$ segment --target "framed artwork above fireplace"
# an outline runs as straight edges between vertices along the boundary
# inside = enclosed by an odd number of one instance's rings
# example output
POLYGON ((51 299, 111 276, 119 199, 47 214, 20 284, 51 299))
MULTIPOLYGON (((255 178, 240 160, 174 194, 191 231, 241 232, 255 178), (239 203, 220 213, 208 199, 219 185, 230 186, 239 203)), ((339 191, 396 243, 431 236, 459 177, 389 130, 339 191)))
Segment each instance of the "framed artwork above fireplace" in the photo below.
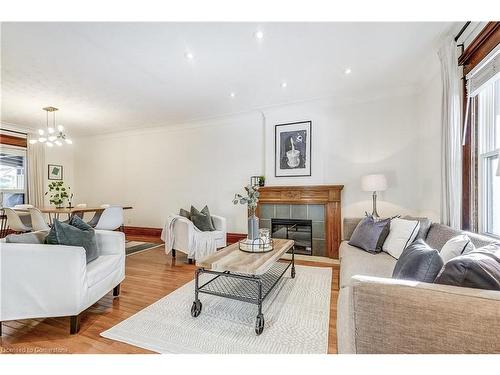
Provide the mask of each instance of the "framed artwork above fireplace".
POLYGON ((312 143, 311 133, 312 121, 297 122, 275 125, 275 177, 298 177, 311 176, 311 151, 312 143))

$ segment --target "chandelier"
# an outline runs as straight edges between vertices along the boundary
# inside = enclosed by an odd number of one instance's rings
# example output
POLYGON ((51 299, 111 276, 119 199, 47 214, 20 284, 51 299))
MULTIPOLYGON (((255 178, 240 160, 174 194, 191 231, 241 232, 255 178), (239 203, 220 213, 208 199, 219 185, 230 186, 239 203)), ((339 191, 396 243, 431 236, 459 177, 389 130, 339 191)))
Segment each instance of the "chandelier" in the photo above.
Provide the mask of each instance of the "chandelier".
POLYGON ((37 139, 33 139, 29 141, 32 145, 38 142, 43 143, 49 147, 58 146, 62 146, 64 141, 67 144, 73 144, 72 140, 68 138, 64 131, 64 127, 61 125, 56 125, 55 112, 59 109, 51 106, 43 108, 46 113, 46 125, 45 129, 42 128, 38 130, 39 138, 37 139), (49 126, 49 112, 53 114, 52 126, 49 126))

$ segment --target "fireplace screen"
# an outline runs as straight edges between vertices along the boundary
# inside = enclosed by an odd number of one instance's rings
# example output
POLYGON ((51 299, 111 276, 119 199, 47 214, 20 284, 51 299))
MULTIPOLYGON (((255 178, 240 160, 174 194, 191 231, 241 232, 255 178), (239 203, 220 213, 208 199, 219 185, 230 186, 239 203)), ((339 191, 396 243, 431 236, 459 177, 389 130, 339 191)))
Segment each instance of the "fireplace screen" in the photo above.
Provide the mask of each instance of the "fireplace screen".
POLYGON ((271 237, 276 238, 291 239, 295 241, 295 246, 294 248, 295 254, 312 255, 312 220, 292 219, 287 219, 271 218, 271 237))

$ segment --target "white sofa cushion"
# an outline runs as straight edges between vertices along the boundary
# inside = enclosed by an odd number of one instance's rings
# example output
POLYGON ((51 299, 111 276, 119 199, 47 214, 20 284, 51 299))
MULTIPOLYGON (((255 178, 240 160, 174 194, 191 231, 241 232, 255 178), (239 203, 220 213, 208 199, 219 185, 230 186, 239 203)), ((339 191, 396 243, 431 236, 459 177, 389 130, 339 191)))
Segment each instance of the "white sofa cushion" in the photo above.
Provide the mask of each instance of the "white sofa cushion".
POLYGON ((353 276, 358 275, 384 277, 391 277, 397 260, 388 254, 383 252, 379 253, 369 253, 363 250, 348 244, 348 241, 343 241, 339 248, 339 255, 341 264, 340 269, 340 278, 339 287, 340 287, 337 304, 337 349, 339 354, 346 353, 354 353, 354 325, 352 307, 352 293, 350 285, 353 276))
POLYGON ((122 261, 123 261, 119 255, 102 255, 95 260, 87 264, 87 287, 90 288, 101 281, 106 278, 111 274, 115 272, 120 269, 122 261))
POLYGON ((397 218, 391 220, 389 233, 383 245, 383 250, 398 260, 404 249, 412 243, 418 234, 420 226, 419 220, 408 220, 397 218))
POLYGON ((340 246, 339 251, 341 265, 340 268, 340 289, 349 284, 351 277, 355 275, 360 275, 382 277, 391 277, 397 260, 391 256, 384 252, 375 254, 372 254, 353 246, 349 245, 347 241, 343 241, 340 246))

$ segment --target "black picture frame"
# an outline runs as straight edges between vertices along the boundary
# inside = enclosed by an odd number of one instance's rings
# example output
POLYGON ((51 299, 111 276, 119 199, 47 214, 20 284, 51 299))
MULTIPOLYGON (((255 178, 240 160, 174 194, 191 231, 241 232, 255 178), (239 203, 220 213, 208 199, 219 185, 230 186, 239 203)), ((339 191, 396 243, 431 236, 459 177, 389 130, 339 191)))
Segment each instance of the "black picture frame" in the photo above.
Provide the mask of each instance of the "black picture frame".
MULTIPOLYGON (((312 176, 312 121, 302 121, 279 124, 275 125, 274 157, 274 165, 275 177, 308 177, 312 176), (282 133, 290 133, 290 139, 294 134, 299 135, 305 138, 305 145, 301 147, 300 153, 293 159, 298 163, 297 166, 290 165, 290 158, 288 158, 288 162, 285 163, 284 155, 286 148, 282 141, 282 133)), ((293 149, 293 138, 291 142, 293 149)), ((286 134, 284 138, 288 137, 286 134)))
POLYGON ((63 166, 61 165, 48 164, 48 180, 63 180, 63 166), (54 168, 59 168, 60 172, 60 177, 54 175, 56 174, 52 173, 54 168))

